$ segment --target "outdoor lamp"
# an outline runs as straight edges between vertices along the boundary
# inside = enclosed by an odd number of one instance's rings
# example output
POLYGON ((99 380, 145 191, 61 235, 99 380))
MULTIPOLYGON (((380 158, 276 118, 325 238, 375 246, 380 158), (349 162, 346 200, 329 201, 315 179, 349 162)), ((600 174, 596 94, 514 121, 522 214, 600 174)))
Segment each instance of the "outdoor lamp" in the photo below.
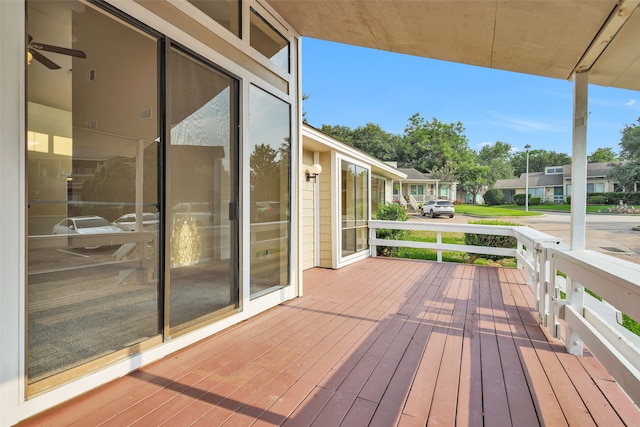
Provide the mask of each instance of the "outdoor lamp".
POLYGON ((313 165, 306 170, 306 181, 308 182, 312 179, 314 183, 315 182, 318 175, 322 172, 322 168, 320 164, 316 163, 313 164, 313 165))

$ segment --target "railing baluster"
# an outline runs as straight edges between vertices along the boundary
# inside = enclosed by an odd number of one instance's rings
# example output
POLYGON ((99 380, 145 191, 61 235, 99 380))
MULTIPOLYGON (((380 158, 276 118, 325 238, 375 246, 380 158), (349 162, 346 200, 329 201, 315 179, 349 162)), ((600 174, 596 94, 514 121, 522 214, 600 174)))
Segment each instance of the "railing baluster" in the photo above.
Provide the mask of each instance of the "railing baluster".
MULTIPOLYGON (((567 277, 567 283, 566 296, 567 304, 582 316, 584 311, 584 288, 581 284, 569 277, 567 277)), ((575 333, 567 321, 565 324, 565 345, 569 353, 579 356, 583 356, 583 343, 579 336, 575 333)))

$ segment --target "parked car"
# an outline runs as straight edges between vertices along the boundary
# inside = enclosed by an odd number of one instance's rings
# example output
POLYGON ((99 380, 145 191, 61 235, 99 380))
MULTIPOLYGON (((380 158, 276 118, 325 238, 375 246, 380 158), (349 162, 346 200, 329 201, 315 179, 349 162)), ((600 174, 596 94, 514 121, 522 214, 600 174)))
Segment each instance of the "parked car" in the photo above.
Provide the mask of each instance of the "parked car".
MULTIPOLYGON (((130 214, 125 214, 115 220, 112 224, 116 226, 125 231, 136 231, 136 213, 128 213, 130 214)), ((154 231, 158 229, 159 223, 159 213, 154 213, 147 212, 143 214, 142 219, 142 223, 143 231, 154 231)))
POLYGON ((453 219, 455 211, 454 206, 452 202, 448 200, 431 200, 420 207, 422 216, 426 216, 428 214, 432 218, 443 215, 453 219))
POLYGON ((117 233, 124 231, 122 229, 112 224, 104 218, 97 216, 79 216, 77 217, 72 217, 62 220, 53 227, 53 234, 92 234, 117 233))

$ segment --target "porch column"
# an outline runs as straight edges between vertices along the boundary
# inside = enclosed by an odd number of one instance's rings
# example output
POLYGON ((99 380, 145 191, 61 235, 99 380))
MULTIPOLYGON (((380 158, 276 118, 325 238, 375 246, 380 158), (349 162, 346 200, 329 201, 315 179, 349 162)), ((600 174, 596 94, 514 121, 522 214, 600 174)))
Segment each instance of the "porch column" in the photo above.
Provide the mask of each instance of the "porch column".
POLYGON ((588 76, 587 72, 580 72, 575 74, 574 81, 574 111, 573 130, 572 153, 572 169, 571 182, 572 186, 571 199, 571 250, 585 250, 586 222, 586 197, 587 163, 586 144, 588 109, 588 76))

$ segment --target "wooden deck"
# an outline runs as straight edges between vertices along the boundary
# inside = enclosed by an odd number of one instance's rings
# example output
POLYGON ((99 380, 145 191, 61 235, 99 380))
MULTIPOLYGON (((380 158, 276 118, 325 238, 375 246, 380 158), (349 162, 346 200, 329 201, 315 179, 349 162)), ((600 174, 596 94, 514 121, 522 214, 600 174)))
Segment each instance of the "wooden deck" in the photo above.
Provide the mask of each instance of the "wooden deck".
POLYGON ((532 294, 519 271, 511 269, 378 258, 365 260, 339 270, 312 269, 304 272, 305 296, 281 305, 162 360, 21 424, 56 426, 189 426, 274 426, 476 426, 639 426, 640 412, 592 356, 578 358, 567 354, 560 342, 550 341, 538 325, 531 307, 532 294))

